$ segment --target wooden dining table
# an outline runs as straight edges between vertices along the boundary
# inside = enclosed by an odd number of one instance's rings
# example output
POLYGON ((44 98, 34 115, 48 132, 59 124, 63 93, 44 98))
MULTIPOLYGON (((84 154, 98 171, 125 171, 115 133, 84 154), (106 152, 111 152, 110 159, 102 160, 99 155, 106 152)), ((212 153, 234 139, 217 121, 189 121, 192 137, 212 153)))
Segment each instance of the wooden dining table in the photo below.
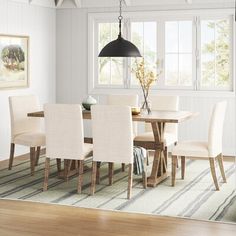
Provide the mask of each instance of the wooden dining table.
MULTIPOLYGON (((134 142, 134 146, 135 145, 141 146, 150 150, 154 150, 154 156, 151 173, 147 180, 147 185, 150 187, 154 187, 158 184, 164 180, 169 177, 167 169, 167 158, 165 158, 165 141, 164 137, 165 127, 166 123, 179 123, 184 122, 197 116, 198 114, 197 112, 185 111, 152 111, 151 114, 146 114, 132 115, 132 119, 133 121, 149 123, 151 124, 152 129, 154 137, 154 141, 146 142, 134 142)), ((35 112, 27 113, 28 117, 44 117, 44 111, 39 111, 35 112)), ((91 112, 84 109, 83 114, 83 119, 91 119, 91 112)), ((85 138, 85 140, 91 140, 86 138, 85 138)))

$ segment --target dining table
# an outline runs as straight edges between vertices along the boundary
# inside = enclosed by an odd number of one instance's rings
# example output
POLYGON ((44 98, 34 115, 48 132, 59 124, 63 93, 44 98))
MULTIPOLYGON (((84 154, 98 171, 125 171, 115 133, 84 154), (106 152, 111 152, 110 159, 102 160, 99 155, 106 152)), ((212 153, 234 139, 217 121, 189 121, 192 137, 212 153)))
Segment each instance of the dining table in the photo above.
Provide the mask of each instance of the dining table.
MULTIPOLYGON (((192 119, 198 115, 198 112, 186 111, 163 111, 159 110, 157 111, 153 111, 149 114, 143 114, 143 113, 132 115, 132 120, 138 122, 143 122, 151 124, 152 129, 153 133, 154 139, 153 141, 142 141, 134 142, 134 145, 141 146, 149 150, 154 150, 154 156, 151 169, 151 173, 147 180, 147 186, 151 187, 155 187, 155 186, 169 177, 169 174, 167 168, 167 159, 165 153, 165 138, 164 140, 165 125, 168 123, 181 123, 186 121, 192 119)), ((36 112, 31 112, 26 115, 29 117, 44 117, 44 111, 38 111, 36 112)), ((87 110, 83 110, 82 114, 84 119, 91 120, 91 112, 87 110)), ((85 142, 92 142, 92 138, 85 138, 85 142)))

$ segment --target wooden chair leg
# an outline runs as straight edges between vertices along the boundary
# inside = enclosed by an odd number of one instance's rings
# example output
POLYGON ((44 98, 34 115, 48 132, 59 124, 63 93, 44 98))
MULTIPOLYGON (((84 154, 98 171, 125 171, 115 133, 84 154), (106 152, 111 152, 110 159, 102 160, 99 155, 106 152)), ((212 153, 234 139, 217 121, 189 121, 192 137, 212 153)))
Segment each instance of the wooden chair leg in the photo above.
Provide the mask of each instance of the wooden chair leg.
POLYGON ((114 163, 109 162, 108 164, 109 168, 109 175, 108 173, 109 179, 109 185, 112 185, 113 183, 113 177, 114 167, 114 163))
POLYGON ((58 175, 61 171, 61 159, 57 158, 56 160, 57 166, 58 175))
POLYGON ((92 163, 92 169, 91 182, 91 186, 90 195, 94 195, 95 191, 96 179, 96 175, 97 163, 98 162, 94 161, 92 163))
POLYGON ((185 156, 181 156, 181 178, 184 179, 185 175, 185 156))
POLYGON ((100 170, 101 162, 97 162, 97 166, 96 177, 96 184, 100 184, 100 170))
POLYGON ((168 153, 168 148, 166 146, 164 150, 164 155, 166 163, 167 163, 168 153))
POLYGON ((223 156, 224 155, 220 154, 217 159, 218 159, 219 166, 223 181, 225 184, 227 182, 225 173, 224 169, 223 160, 223 156))
POLYGON ((40 152, 41 148, 39 145, 36 150, 36 155, 35 162, 35 166, 38 166, 39 159, 40 157, 40 152))
POLYGON ((70 172, 73 160, 68 160, 68 175, 69 173, 70 172))
POLYGON ((82 192, 83 178, 84 161, 85 160, 79 160, 79 172, 78 181, 78 185, 77 192, 80 194, 82 192))
POLYGON ((215 186, 215 187, 218 192, 219 188, 218 181, 217 179, 215 165, 215 159, 213 158, 209 158, 211 172, 212 176, 215 186))
POLYGON ((75 165, 76 173, 79 174, 79 159, 78 162, 76 159, 75 161, 75 165))
MULTIPOLYGON (((178 158, 177 156, 176 163, 176 167, 179 168, 178 158)), ((177 142, 175 142, 174 145, 175 147, 177 144, 177 142)))
POLYGON ((161 163, 162 161, 162 164, 161 173, 164 173, 162 172, 166 173, 167 171, 167 163, 168 159, 167 161, 168 155, 168 150, 166 146, 163 152, 162 159, 161 163))
POLYGON ((122 167, 121 168, 123 173, 125 170, 125 163, 122 163, 122 167))
POLYGON ((133 164, 129 164, 129 168, 128 179, 128 187, 127 198, 130 199, 132 195, 132 189, 133 175, 133 164))
POLYGON ((143 184, 144 189, 148 188, 147 187, 147 175, 145 170, 142 174, 143 184))
POLYGON ((11 170, 12 169, 13 161, 14 157, 15 145, 14 143, 11 143, 10 148, 10 154, 9 161, 9 165, 8 169, 11 170))
POLYGON ((31 172, 31 176, 35 175, 34 174, 35 166, 35 158, 36 152, 35 151, 35 147, 30 147, 30 160, 31 172))
POLYGON ((69 179, 69 177, 68 179, 69 167, 69 160, 64 160, 64 176, 67 183, 69 179))
POLYGON ((47 191, 48 187, 48 182, 50 167, 50 158, 46 158, 45 163, 45 171, 44 180, 43 191, 47 191))
POLYGON ((147 150, 146 164, 148 167, 149 165, 149 155, 150 151, 147 150))
POLYGON ((71 169, 72 161, 73 160, 64 160, 65 165, 64 169, 65 167, 65 177, 67 183, 69 180, 69 174, 71 169))
POLYGON ((172 156, 172 171, 171 176, 172 174, 171 185, 174 186, 175 186, 176 173, 177 161, 177 156, 172 156))
POLYGON ((147 164, 148 163, 144 164, 144 170, 142 174, 143 186, 145 190, 147 187, 147 164))

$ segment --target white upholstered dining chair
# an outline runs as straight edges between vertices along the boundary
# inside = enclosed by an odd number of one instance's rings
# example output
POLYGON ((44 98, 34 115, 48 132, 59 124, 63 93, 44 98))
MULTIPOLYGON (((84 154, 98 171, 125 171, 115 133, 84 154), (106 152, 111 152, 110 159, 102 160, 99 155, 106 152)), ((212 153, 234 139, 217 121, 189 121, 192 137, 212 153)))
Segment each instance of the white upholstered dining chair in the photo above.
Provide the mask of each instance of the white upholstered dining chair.
POLYGON ((218 161, 222 177, 224 182, 226 182, 226 178, 224 170, 223 161, 222 149, 223 127, 225 114, 227 105, 226 100, 218 103, 214 106, 209 125, 208 136, 208 141, 187 141, 178 143, 172 150, 172 186, 176 185, 175 184, 176 174, 176 161, 178 156, 181 157, 181 176, 184 180, 185 170, 185 158, 192 157, 202 159, 208 159, 210 163, 210 168, 212 176, 215 186, 216 190, 219 190, 219 187, 216 174, 215 163, 216 158, 218 161))
POLYGON ((91 111, 92 119, 93 149, 92 179, 91 190, 91 195, 94 195, 95 190, 96 176, 97 166, 97 162, 109 162, 109 184, 112 185, 113 179, 113 173, 114 163, 124 163, 129 165, 128 184, 128 200, 131 196, 132 183, 133 169, 133 142, 132 121, 131 108, 127 106, 98 105, 92 107, 91 111))
MULTIPOLYGON (((107 103, 109 105, 119 105, 123 106, 138 107, 138 95, 136 94, 126 94, 120 95, 114 94, 110 94, 109 96, 108 94, 107 103)), ((137 133, 137 122, 133 122, 133 129, 134 137, 137 133)))
MULTIPOLYGON (((49 175, 50 159, 64 159, 65 167, 65 172, 69 172, 68 166, 71 160, 75 160, 79 162, 78 175, 78 185, 77 189, 78 193, 81 193, 83 178, 83 173, 84 159, 92 156, 92 144, 84 143, 84 133, 83 126, 82 109, 80 105, 74 104, 44 104, 45 121, 46 141, 46 155, 45 170, 44 191, 48 190, 48 179, 49 175)), ((68 176, 68 173, 65 173, 65 176, 68 176)))
POLYGON ((40 147, 45 145, 45 134, 42 132, 41 121, 39 118, 27 117, 27 113, 32 112, 40 111, 40 107, 38 97, 33 95, 27 95, 25 96, 13 96, 9 97, 9 103, 11 122, 11 142, 9 164, 9 170, 12 168, 14 156, 15 144, 22 145, 30 147, 30 155, 31 171, 31 175, 34 175, 35 164, 37 164, 40 153, 40 147))
MULTIPOLYGON (((110 105, 119 105, 123 106, 138 107, 138 95, 136 94, 109 94, 107 98, 107 104, 110 105)), ((135 137, 137 134, 138 126, 137 122, 133 122, 133 133, 135 137)), ((122 171, 125 171, 125 166, 122 162, 122 171)), ((99 166, 99 163, 98 164, 99 166)))
MULTIPOLYGON (((158 110, 169 111, 178 111, 179 107, 179 97, 177 96, 150 96, 151 108, 152 111, 158 110)), ((165 150, 164 154, 167 159, 168 152, 167 147, 168 147, 177 143, 178 141, 178 124, 168 123, 165 126, 164 136, 165 144, 165 150)), ((143 142, 154 141, 154 137, 150 123, 146 123, 145 126, 145 132, 137 135, 134 140, 138 142, 143 142)))

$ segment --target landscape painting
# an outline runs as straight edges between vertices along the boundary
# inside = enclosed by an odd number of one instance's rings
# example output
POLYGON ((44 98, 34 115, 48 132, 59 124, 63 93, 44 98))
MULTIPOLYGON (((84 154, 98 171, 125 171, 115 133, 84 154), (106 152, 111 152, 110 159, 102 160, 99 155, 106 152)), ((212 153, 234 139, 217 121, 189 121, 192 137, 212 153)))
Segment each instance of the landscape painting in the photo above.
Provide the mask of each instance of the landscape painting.
POLYGON ((30 37, 26 36, 1 35, 0 36, 0 89, 9 89, 23 87, 28 87, 29 82, 28 73, 28 52, 29 38, 30 37))

